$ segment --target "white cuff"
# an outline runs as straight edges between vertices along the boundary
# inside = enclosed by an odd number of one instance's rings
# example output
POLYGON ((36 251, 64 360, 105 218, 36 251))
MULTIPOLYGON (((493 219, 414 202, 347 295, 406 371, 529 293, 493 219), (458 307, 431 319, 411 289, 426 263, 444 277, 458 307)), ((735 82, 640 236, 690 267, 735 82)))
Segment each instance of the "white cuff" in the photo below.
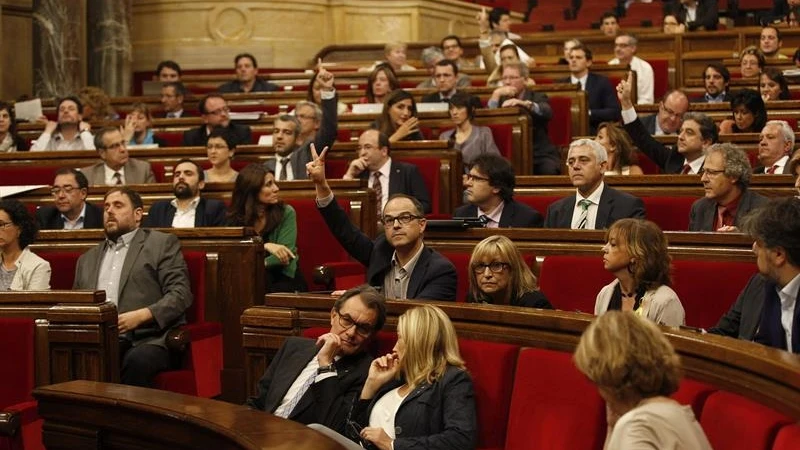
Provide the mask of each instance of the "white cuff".
POLYGON ((318 208, 323 208, 328 206, 334 199, 334 195, 332 192, 330 195, 324 198, 319 198, 315 199, 318 208))
POLYGON ((336 91, 335 89, 330 91, 322 90, 321 91, 321 99, 323 100, 327 100, 334 99, 336 95, 336 91))
POLYGON ((636 114, 635 108, 631 107, 632 108, 622 110, 621 112, 621 116, 624 124, 628 124, 633 122, 635 121, 637 117, 637 112, 636 114))

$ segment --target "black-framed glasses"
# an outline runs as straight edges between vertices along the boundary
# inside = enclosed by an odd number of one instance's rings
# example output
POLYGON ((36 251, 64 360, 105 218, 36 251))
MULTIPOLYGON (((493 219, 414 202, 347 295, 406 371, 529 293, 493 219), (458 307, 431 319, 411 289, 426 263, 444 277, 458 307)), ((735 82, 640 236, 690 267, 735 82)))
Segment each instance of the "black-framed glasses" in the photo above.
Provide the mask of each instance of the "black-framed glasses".
POLYGON ((715 169, 703 168, 703 175, 707 175, 710 177, 715 177, 719 175, 724 173, 726 171, 723 169, 715 169))
POLYGON ((485 263, 477 263, 472 265, 472 270, 477 274, 483 274, 488 266, 490 271, 494 273, 498 273, 502 272, 505 268, 510 268, 510 264, 503 262, 495 261, 487 264, 485 263))
POLYGON ((381 221, 386 228, 394 226, 395 221, 397 221, 402 225, 408 225, 414 220, 422 219, 422 216, 415 215, 407 213, 405 213, 398 216, 391 216, 387 215, 382 217, 381 221))
POLYGON ((363 426, 356 422, 348 418, 346 422, 346 433, 352 439, 357 440, 358 444, 363 448, 370 448, 370 443, 364 439, 361 435, 361 431, 363 430, 363 426))
POLYGON ((489 178, 477 175, 471 173, 467 173, 466 176, 466 180, 471 182, 478 181, 486 181, 486 182, 490 181, 489 178))
POLYGON ((14 223, 12 222, 6 222, 0 221, 0 229, 5 229, 9 227, 14 225, 14 223))
POLYGON ((66 185, 64 186, 55 186, 52 188, 50 190, 51 195, 55 196, 63 192, 66 194, 70 194, 74 191, 80 187, 71 185, 66 185))
POLYGON ((373 331, 373 327, 371 324, 363 323, 356 322, 349 314, 343 314, 337 310, 337 315, 339 319, 339 324, 346 330, 350 329, 351 327, 355 326, 356 333, 363 337, 367 337, 371 335, 373 331))

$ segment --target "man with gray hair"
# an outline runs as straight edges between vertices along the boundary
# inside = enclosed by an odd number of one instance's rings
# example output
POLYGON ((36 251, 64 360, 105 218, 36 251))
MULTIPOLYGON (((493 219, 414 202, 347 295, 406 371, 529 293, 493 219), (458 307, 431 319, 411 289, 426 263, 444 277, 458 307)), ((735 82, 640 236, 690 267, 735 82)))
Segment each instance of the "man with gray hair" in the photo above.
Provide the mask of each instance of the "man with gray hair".
POLYGON ((778 120, 771 120, 766 123, 761 132, 758 150, 758 158, 760 165, 752 171, 756 174, 792 174, 789 162, 790 156, 794 148, 795 136, 791 127, 786 121, 778 120))
POLYGON ((570 144, 567 160, 569 175, 573 185, 577 188, 576 195, 563 198, 551 204, 548 208, 544 228, 603 229, 610 227, 615 221, 624 218, 645 218, 645 210, 643 200, 605 185, 603 180, 608 158, 605 148, 596 141, 589 139, 578 139, 570 144))
POLYGON ((654 104, 654 73, 651 65, 636 55, 638 40, 633 34, 627 33, 622 33, 615 37, 614 51, 616 57, 607 63, 611 65, 618 65, 629 66, 637 74, 637 104, 654 104))
POLYGON ((704 170, 701 179, 705 193, 704 197, 694 202, 691 209, 689 227, 689 231, 707 231, 728 232, 737 231, 743 217, 752 210, 766 203, 766 198, 748 189, 751 176, 751 167, 746 153, 732 143, 712 144, 706 151, 704 170))

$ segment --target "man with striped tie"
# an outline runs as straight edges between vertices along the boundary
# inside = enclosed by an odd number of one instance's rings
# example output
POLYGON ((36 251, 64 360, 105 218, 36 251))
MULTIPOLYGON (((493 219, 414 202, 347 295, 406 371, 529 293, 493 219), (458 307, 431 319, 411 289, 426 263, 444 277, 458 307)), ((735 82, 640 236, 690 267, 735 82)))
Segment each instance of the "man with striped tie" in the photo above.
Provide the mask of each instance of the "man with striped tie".
POLYGON ((544 228, 601 229, 607 228, 615 221, 622 218, 645 218, 645 209, 642 200, 629 194, 618 191, 604 184, 604 176, 607 166, 607 153, 604 147, 596 141, 588 139, 578 139, 570 144, 567 160, 569 175, 573 185, 576 189, 576 195, 561 199, 548 206, 544 228))

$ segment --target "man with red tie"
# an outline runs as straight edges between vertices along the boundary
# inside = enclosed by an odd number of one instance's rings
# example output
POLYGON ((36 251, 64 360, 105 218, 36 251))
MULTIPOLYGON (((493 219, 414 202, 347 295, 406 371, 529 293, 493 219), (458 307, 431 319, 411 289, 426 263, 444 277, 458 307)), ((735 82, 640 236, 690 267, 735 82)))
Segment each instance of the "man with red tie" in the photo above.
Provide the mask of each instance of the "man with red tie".
POLYGON ((778 120, 772 120, 767 122, 761 132, 758 150, 758 160, 761 165, 753 170, 753 173, 760 174, 792 174, 789 162, 791 152, 794 148, 795 136, 791 127, 786 121, 778 120))

